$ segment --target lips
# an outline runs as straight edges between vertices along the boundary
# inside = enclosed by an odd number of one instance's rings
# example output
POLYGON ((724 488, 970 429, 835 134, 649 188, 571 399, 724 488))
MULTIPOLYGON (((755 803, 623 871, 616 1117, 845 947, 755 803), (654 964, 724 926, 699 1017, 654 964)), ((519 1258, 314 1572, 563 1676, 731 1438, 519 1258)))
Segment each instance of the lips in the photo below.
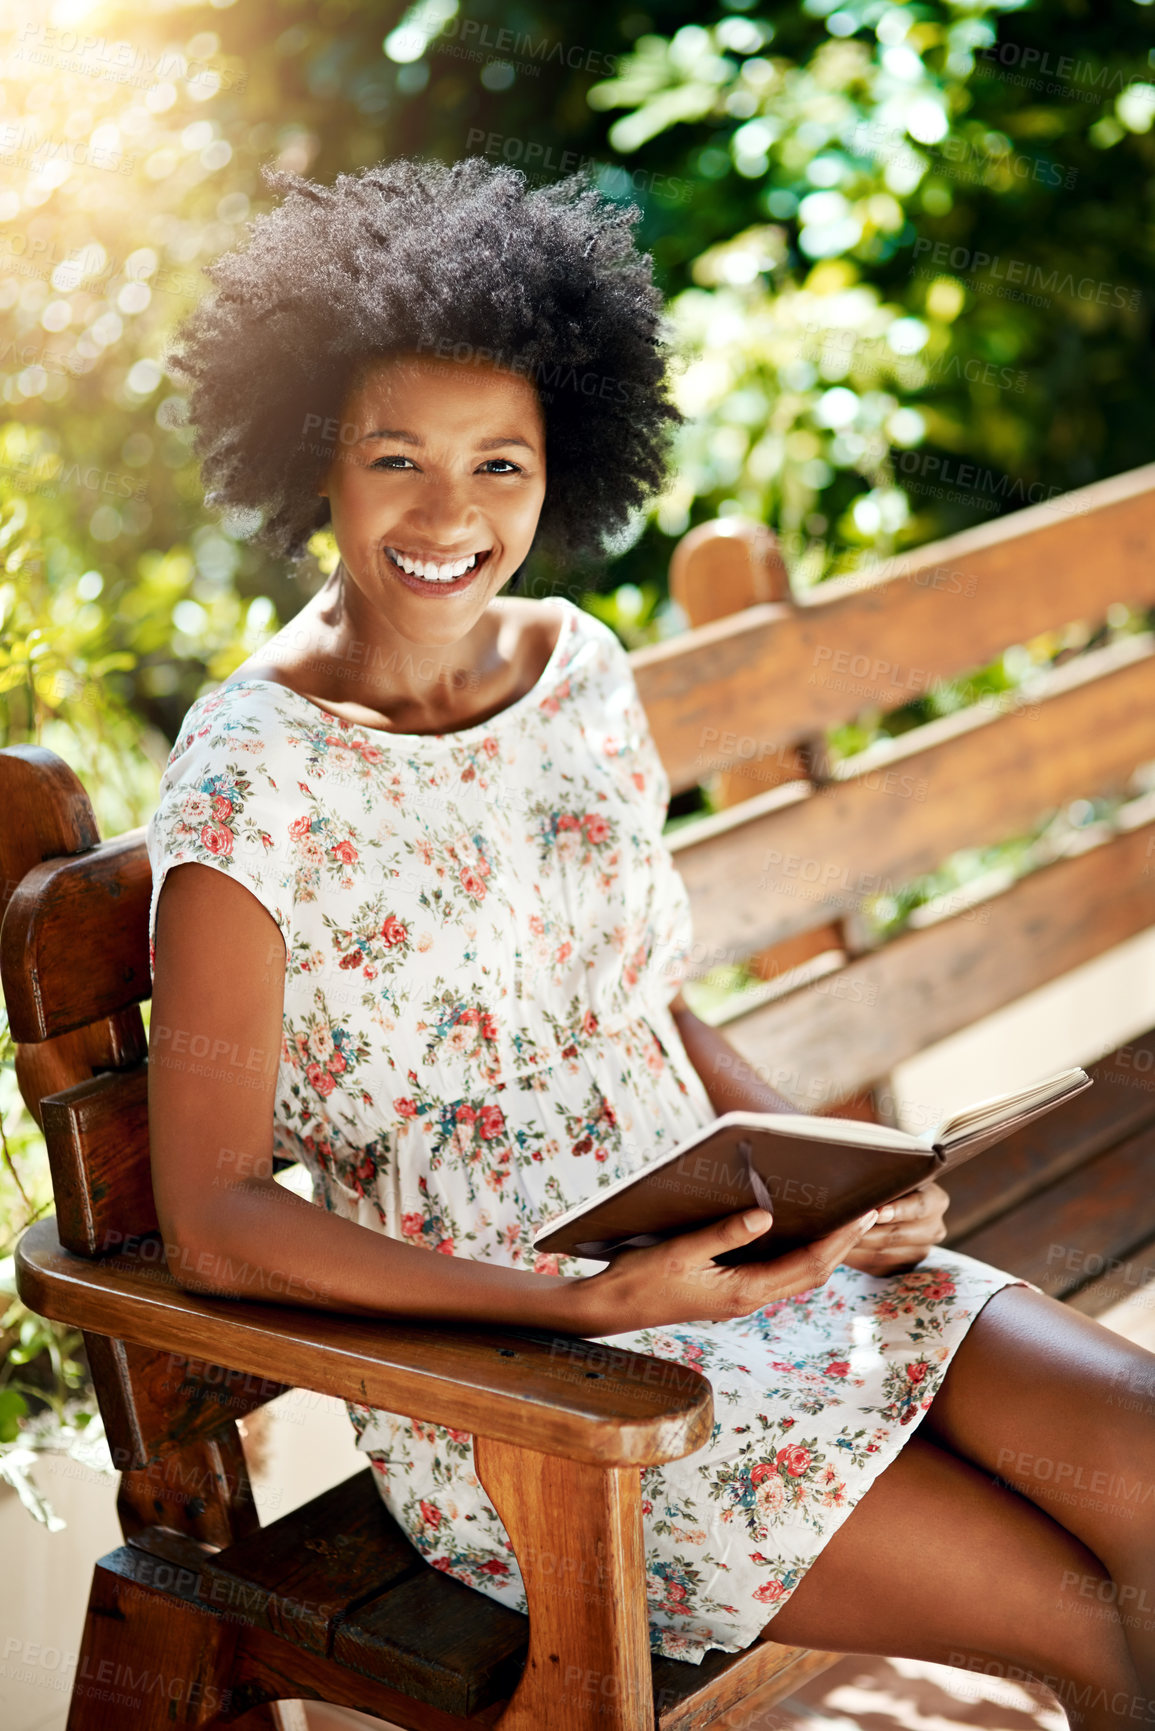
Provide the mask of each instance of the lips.
POLYGON ((383 549, 386 565, 399 582, 416 593, 428 597, 447 597, 455 595, 471 585, 485 566, 494 549, 489 548, 451 558, 441 555, 436 560, 431 556, 424 559, 408 551, 386 545, 383 549), (432 571, 439 575, 427 576, 420 573, 432 571), (439 573, 459 571, 457 576, 439 573))
POLYGON ((422 552, 386 545, 384 551, 391 564, 401 572, 425 582, 443 585, 475 573, 488 556, 491 549, 480 549, 456 555, 422 552))

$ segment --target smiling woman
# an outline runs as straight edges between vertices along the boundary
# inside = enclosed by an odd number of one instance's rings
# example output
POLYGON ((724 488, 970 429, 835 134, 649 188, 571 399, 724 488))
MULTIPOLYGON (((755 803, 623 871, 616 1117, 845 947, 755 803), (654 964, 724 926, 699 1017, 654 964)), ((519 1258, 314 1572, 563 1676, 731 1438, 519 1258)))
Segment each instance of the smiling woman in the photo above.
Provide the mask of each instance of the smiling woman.
POLYGON ((659 300, 648 257, 634 251, 630 228, 639 213, 617 206, 576 175, 565 185, 527 192, 521 174, 472 158, 453 167, 399 160, 340 177, 332 189, 266 167, 264 179, 286 195, 282 205, 255 221, 250 244, 207 267, 216 287, 179 330, 168 365, 191 383, 189 415, 210 503, 260 513, 257 543, 298 560, 315 530, 331 523, 342 557, 329 582, 292 623, 232 677, 269 677, 352 719, 401 733, 445 731, 494 713, 533 684, 557 639, 557 609, 494 599, 517 584, 532 547, 544 547, 563 565, 583 551, 598 551, 663 480, 670 429, 680 418, 669 399, 659 300), (413 645, 452 653, 413 660, 413 645))
MULTIPOLYGON (((262 652, 188 710, 148 829, 154 1028, 197 1030, 215 1049, 274 1053, 260 1075, 194 1065, 158 1049, 149 1064, 149 1132, 156 1206, 173 1277, 193 1290, 260 1297, 274 1280, 299 1303, 365 1315, 498 1323, 590 1335, 708 1373, 717 1420, 703 1448, 642 1475, 652 1647, 698 1663, 712 1646, 734 1653, 768 1629, 788 1641, 959 1662, 1006 1659, 1083 1691, 1155 1695, 1155 1641, 1105 1607, 1093 1628, 1064 1618, 1063 1583, 1154 1591, 1155 1511, 1136 1509, 1133 1523, 991 1481, 1007 1457, 1049 1459, 1057 1436, 1072 1470, 1129 1471, 1151 1446, 1144 1419, 1102 1410, 1126 1376, 1151 1374, 1146 1355, 998 1269, 941 1246, 945 1192, 932 1185, 786 1256, 730 1267, 714 1259, 767 1230, 758 1209, 598 1265, 534 1253, 539 1227, 730 1109, 789 1110, 680 999, 692 939, 689 896, 663 836, 670 787, 623 649, 608 627, 567 599, 509 602, 502 594, 543 535, 563 550, 599 545, 661 481, 669 408, 656 295, 623 213, 578 179, 533 193, 516 173, 473 160, 451 169, 400 162, 321 188, 286 176, 287 202, 256 224, 250 247, 213 267, 219 290, 192 317, 183 352, 199 449, 218 501, 263 509, 265 543, 297 558, 314 528, 331 521, 341 560, 326 586, 262 652), (273 1181, 273 1154, 298 1159, 312 1178, 312 1204, 273 1181)), ((522 1579, 508 1533, 477 1478, 470 1434, 355 1404, 348 1411, 388 1507, 423 1557, 471 1587, 524 1610, 522 1579)), ((1072 1712, 1082 1731, 1106 1731, 1115 1707, 1072 1712)))

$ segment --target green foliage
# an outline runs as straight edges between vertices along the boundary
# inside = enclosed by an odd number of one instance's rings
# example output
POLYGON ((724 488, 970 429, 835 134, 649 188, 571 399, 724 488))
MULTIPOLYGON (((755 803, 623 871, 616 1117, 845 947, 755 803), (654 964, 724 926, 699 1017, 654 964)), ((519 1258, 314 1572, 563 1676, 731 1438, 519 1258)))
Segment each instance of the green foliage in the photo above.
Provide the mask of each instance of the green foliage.
POLYGON ((609 128, 609 143, 647 165, 660 144, 664 166, 709 187, 661 250, 671 275, 690 279, 669 307, 683 362, 677 400, 693 421, 681 440, 677 478, 657 516, 671 536, 703 517, 739 510, 776 526, 797 588, 1147 460, 1153 447, 1145 405, 1150 392, 1151 169, 1155 162, 1155 86, 1148 81, 1152 20, 1131 4, 1109 6, 1110 27, 1062 10, 863 2, 834 8, 819 0, 786 17, 736 16, 643 37, 615 77, 594 85, 589 100, 599 111, 624 111, 609 128))

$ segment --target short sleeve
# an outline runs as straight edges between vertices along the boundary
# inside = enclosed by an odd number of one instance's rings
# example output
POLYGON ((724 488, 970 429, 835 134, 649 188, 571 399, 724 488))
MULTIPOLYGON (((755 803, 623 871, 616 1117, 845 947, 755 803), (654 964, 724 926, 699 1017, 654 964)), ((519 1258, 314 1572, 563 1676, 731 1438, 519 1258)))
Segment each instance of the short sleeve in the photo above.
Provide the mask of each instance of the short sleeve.
POLYGON ((629 654, 608 625, 595 619, 594 624, 602 636, 607 669, 606 710, 611 731, 609 744, 616 747, 623 768, 635 789, 643 795, 658 820, 659 830, 666 821, 671 790, 669 778, 653 737, 648 718, 639 696, 629 654))
POLYGON ((602 712, 606 719, 605 748, 613 758, 624 796, 645 815, 646 849, 650 866, 644 915, 647 932, 646 961, 637 984, 643 995, 648 991, 667 1005, 677 996, 683 984, 694 945, 692 910, 688 891, 662 832, 668 813, 671 784, 639 695, 629 655, 607 624, 594 621, 604 638, 605 685, 602 712))
POLYGON ((152 873, 149 925, 150 970, 155 971, 155 929, 157 905, 167 872, 180 863, 198 863, 225 874, 248 889, 275 920, 289 949, 295 906, 300 796, 278 743, 274 718, 242 713, 234 698, 224 689, 196 702, 188 712, 161 779, 158 801, 147 826, 147 847, 152 873))

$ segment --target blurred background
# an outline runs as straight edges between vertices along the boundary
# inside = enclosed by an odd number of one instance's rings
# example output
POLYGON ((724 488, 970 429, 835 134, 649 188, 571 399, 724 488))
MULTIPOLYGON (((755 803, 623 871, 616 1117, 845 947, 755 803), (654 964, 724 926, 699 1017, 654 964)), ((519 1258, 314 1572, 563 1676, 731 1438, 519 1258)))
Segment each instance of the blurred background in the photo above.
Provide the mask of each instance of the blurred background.
MULTIPOLYGON (((422 0, 408 9, 371 0, 6 1, 0 49, 0 745, 36 741, 61 753, 86 782, 106 836, 144 823, 185 710, 296 612, 336 562, 327 532, 295 570, 250 545, 253 524, 205 508, 182 393, 163 365, 173 328, 209 286, 201 267, 246 240, 247 224, 269 205, 258 170, 268 162, 323 180, 397 154, 504 161, 541 185, 583 166, 610 198, 634 204, 667 302, 676 400, 685 414, 669 488, 602 559, 562 572, 537 564, 524 592, 564 589, 636 648, 685 628, 666 584, 671 548, 691 526, 721 514, 755 517, 777 533, 795 592, 1154 459, 1155 6, 1123 0, 938 4, 938 0, 808 0, 792 5, 656 0, 600 8, 574 0, 422 0)), ((0 1026, 0 1473, 44 1532, 62 1522, 37 1475, 51 1455, 61 1507, 79 1478, 107 1471, 78 1337, 33 1318, 13 1298, 11 1249, 24 1226, 52 1205, 40 1136, 18 1099, 5 1023, 0 1026)), ((1153 620, 1117 605, 1105 619, 1012 647, 998 661, 897 710, 832 730, 834 760, 1153 620)), ((995 866, 1015 871, 1035 836, 951 863, 873 910, 880 930, 892 931, 930 896, 995 866)), ((63 1724, 63 1703, 41 1679, 21 1726, 63 1724)), ((673 802, 670 827, 713 809, 710 784, 673 802)), ((719 999, 743 984, 724 970, 701 988, 719 999)), ((1056 820, 1078 827, 1101 814, 1086 800, 1056 820)), ((359 1463, 334 1440, 336 1480, 359 1463)))

